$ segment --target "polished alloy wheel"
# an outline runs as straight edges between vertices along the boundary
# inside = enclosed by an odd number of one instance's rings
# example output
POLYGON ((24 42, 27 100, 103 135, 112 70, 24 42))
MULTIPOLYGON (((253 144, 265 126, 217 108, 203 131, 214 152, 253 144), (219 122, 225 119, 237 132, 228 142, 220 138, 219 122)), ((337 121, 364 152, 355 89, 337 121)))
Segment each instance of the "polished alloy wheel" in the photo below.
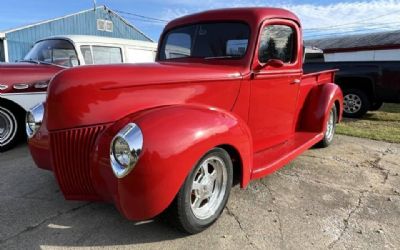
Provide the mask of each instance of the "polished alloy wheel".
POLYGON ((5 109, 1 108, 0 109, 0 146, 4 146, 7 144, 15 137, 17 130, 16 126, 17 122, 15 117, 12 113, 5 109))
POLYGON ((227 180, 228 180, 226 167, 223 159, 213 156, 204 160, 198 168, 194 176, 192 185, 190 201, 191 201, 191 209, 195 217, 202 220, 205 220, 213 216, 217 211, 223 201, 227 186, 227 180))
POLYGON ((333 108, 330 112, 330 114, 327 123, 327 128, 325 133, 325 137, 328 142, 332 141, 334 135, 335 129, 335 111, 333 108))
POLYGON ((348 94, 344 96, 344 111, 347 113, 352 114, 356 113, 360 110, 362 106, 362 102, 361 98, 357 95, 353 94, 348 94))

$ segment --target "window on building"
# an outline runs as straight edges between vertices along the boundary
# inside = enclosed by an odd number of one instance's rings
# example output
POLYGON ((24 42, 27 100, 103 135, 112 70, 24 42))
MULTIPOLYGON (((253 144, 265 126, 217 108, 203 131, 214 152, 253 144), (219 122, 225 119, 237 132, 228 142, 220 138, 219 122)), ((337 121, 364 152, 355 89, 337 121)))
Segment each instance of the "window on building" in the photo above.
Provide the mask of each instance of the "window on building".
POLYGON ((263 29, 261 36, 261 39, 259 47, 259 62, 264 63, 271 59, 277 59, 282 61, 285 63, 290 63, 295 61, 295 31, 291 27, 284 25, 271 25, 263 29))
POLYGON ((93 63, 96 64, 103 64, 122 63, 123 61, 121 48, 115 47, 96 46, 92 46, 93 59, 93 63))
POLYGON ((97 30, 102 31, 113 32, 113 22, 109 20, 99 19, 97 19, 97 30))

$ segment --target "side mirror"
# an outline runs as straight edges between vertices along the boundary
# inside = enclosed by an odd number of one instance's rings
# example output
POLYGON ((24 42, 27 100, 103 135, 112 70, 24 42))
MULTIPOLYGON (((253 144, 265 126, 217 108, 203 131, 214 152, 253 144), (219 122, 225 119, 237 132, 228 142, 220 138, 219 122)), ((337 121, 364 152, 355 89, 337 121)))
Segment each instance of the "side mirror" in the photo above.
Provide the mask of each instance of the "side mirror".
POLYGON ((283 66, 284 66, 284 62, 282 60, 276 59, 269 59, 266 63, 262 63, 258 64, 258 66, 254 69, 256 70, 260 70, 268 66, 270 66, 275 68, 279 68, 283 66))
POLYGON ((282 60, 276 59, 270 59, 270 61, 269 59, 265 65, 266 66, 271 66, 275 68, 279 68, 283 66, 284 66, 284 62, 282 60))

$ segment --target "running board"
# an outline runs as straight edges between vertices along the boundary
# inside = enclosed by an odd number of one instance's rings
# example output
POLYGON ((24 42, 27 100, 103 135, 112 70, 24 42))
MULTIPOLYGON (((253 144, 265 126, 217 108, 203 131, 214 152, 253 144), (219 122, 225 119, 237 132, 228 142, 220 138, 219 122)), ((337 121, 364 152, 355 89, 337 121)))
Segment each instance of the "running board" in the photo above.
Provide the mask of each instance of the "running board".
POLYGON ((253 169, 251 179, 256 179, 261 178, 277 170, 285 165, 294 159, 299 155, 323 139, 323 133, 297 132, 292 138, 285 142, 279 145, 265 150, 257 153, 254 156, 253 165, 253 169))

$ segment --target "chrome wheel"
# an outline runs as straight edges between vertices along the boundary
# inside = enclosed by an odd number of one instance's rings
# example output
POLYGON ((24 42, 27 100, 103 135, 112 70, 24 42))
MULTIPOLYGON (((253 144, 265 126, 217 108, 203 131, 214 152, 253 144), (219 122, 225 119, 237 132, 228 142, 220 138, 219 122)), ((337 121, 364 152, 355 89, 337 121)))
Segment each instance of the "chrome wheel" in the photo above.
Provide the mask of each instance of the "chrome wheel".
POLYGON ((353 94, 348 94, 344 96, 344 111, 347 113, 352 114, 356 113, 360 110, 362 106, 362 102, 361 98, 357 95, 353 94))
POLYGON ((225 163, 220 157, 212 156, 203 161, 197 169, 192 182, 190 202, 191 202, 191 209, 195 217, 201 220, 205 220, 214 216, 217 211, 220 207, 224 199, 225 193, 227 188, 228 176, 225 163))
POLYGON ((325 133, 325 137, 328 142, 332 141, 334 135, 335 129, 335 111, 333 108, 330 112, 330 114, 327 123, 327 128, 325 133))
POLYGON ((11 112, 6 109, 0 107, 0 146, 4 146, 8 144, 16 135, 17 131, 17 121, 15 117, 11 112))

